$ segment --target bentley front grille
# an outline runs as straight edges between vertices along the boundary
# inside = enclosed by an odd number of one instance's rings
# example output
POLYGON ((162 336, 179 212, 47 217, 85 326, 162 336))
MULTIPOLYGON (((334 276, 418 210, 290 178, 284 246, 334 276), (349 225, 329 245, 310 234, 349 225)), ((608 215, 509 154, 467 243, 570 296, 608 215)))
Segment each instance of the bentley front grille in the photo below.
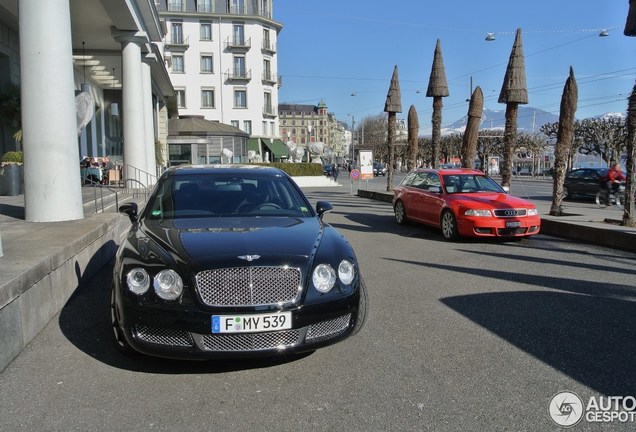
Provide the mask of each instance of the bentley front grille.
POLYGON ((351 318, 351 313, 332 320, 322 322, 309 326, 306 337, 306 341, 314 341, 316 340, 335 336, 343 332, 348 328, 351 318))
POLYGON ((158 328, 141 325, 135 326, 135 331, 139 339, 145 342, 161 345, 183 347, 191 347, 195 345, 189 332, 184 331, 158 328))
POLYGON ((233 351, 253 351, 289 347, 298 343, 299 339, 300 331, 296 329, 292 330, 263 333, 219 335, 213 334, 203 335, 203 345, 206 350, 230 352, 233 351))
POLYGON ((209 306, 250 306, 283 304, 296 302, 301 292, 301 273, 298 268, 280 267, 236 267, 202 271, 196 275, 196 288, 203 302, 209 306))

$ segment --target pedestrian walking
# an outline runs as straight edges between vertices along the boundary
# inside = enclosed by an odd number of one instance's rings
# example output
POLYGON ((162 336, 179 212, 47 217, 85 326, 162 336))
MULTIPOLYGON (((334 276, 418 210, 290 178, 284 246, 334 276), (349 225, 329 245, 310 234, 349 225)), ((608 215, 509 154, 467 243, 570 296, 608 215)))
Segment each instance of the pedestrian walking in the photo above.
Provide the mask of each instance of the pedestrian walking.
POLYGON ((337 163, 333 165, 332 174, 334 181, 337 181, 337 178, 339 174, 339 170, 338 165, 337 163))

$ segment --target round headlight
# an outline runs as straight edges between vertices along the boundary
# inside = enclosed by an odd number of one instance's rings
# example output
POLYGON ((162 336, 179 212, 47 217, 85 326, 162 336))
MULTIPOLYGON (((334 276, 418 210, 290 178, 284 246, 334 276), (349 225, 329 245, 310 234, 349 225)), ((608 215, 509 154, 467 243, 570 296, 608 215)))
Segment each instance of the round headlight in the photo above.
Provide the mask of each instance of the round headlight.
POLYGON ((154 290, 159 297, 166 300, 173 300, 179 297, 183 290, 183 282, 180 276, 174 270, 166 269, 168 270, 163 270, 156 275, 154 279, 154 290))
POLYGON ((354 279, 355 275, 355 269, 353 264, 346 260, 340 262, 338 269, 338 276, 342 283, 346 285, 351 284, 354 279))
POLYGON ((126 279, 127 285, 129 290, 134 293, 140 295, 145 293, 148 289, 150 285, 150 279, 148 273, 142 268, 135 268, 127 273, 126 279))
POLYGON ((336 275, 334 269, 330 265, 326 264, 320 264, 315 268, 312 276, 312 280, 315 287, 319 292, 326 293, 332 289, 335 283, 336 279, 336 275))

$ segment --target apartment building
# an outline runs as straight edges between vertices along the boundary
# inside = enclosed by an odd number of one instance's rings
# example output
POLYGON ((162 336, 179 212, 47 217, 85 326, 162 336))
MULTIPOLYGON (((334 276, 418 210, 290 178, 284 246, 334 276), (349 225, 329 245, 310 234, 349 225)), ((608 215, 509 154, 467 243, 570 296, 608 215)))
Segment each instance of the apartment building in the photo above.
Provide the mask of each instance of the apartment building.
POLYGON ((286 143, 292 141, 298 146, 305 148, 312 142, 322 142, 334 157, 346 156, 348 143, 345 139, 345 128, 343 123, 338 121, 333 114, 328 112, 328 107, 323 99, 317 105, 280 103, 278 107, 280 122, 280 134, 282 141, 286 143))
POLYGON ((207 120, 219 122, 237 127, 254 138, 273 139, 278 137, 278 89, 281 83, 277 73, 277 37, 283 26, 273 19, 273 0, 155 0, 160 17, 165 21, 167 33, 164 45, 164 53, 171 81, 175 89, 180 116, 201 116, 207 120))

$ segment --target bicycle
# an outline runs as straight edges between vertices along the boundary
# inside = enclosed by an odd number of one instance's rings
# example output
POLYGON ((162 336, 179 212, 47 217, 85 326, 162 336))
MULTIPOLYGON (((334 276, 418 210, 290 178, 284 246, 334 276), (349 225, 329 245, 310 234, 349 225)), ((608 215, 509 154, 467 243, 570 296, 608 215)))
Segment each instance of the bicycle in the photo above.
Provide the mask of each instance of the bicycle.
POLYGON ((620 183, 619 190, 612 195, 606 187, 598 191, 596 195, 596 203, 600 208, 604 208, 610 206, 614 204, 622 210, 625 204, 625 185, 620 183))

